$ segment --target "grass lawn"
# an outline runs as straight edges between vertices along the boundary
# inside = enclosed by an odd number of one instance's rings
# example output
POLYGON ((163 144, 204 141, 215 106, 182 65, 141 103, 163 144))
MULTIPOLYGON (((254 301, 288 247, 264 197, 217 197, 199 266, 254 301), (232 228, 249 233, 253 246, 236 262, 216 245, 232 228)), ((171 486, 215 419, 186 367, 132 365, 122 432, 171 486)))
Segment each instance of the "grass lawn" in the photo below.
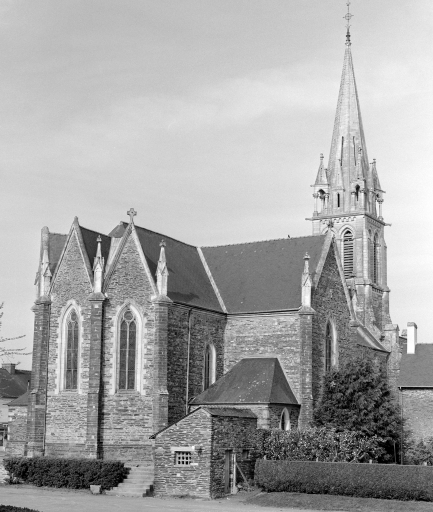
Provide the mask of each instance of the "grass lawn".
POLYGON ((280 492, 270 492, 257 495, 246 499, 245 502, 265 507, 290 507, 302 509, 337 511, 388 512, 433 512, 433 502, 426 502, 404 501, 363 498, 340 496, 311 494, 280 492))

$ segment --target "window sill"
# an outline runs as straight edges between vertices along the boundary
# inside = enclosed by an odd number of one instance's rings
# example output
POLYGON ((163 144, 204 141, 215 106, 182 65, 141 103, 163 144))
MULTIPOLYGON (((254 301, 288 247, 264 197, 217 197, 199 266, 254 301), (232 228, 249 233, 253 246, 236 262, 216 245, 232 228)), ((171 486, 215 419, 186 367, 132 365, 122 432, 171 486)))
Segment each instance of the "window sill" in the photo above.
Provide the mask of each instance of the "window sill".
POLYGON ((118 395, 135 395, 139 396, 141 394, 136 390, 117 390, 116 393, 118 395))

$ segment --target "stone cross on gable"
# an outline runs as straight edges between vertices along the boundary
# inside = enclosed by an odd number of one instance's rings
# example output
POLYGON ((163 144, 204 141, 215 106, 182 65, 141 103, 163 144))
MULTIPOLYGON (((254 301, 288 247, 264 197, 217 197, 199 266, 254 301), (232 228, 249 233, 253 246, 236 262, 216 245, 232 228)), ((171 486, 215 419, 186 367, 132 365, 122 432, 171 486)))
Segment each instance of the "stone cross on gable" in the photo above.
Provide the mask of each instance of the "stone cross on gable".
POLYGON ((130 217, 130 223, 133 223, 133 219, 137 214, 137 212, 133 209, 135 208, 129 208, 131 209, 127 212, 127 215, 131 216, 130 217))

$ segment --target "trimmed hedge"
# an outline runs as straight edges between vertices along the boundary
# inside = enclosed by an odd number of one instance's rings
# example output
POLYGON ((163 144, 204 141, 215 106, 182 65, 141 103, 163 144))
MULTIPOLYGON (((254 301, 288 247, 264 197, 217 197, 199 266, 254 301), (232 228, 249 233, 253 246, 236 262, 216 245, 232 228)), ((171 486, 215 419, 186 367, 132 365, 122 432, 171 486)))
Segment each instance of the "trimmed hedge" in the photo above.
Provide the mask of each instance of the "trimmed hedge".
POLYGON ((419 466, 406 466, 382 464, 334 463, 320 462, 257 460, 255 470, 255 483, 268 492, 298 492, 316 494, 326 494, 387 499, 410 500, 433 501, 433 467, 419 466))
POLYGON ((38 512, 37 510, 33 509, 19 507, 11 505, 0 505, 0 512, 38 512))
POLYGON ((88 489, 90 485, 101 485, 103 490, 110 489, 118 485, 128 475, 128 469, 124 467, 124 463, 116 461, 107 461, 83 459, 69 459, 49 458, 41 457, 35 458, 13 457, 15 458, 4 459, 4 465, 10 476, 11 482, 20 481, 38 486, 42 486, 55 487, 59 488, 63 487, 75 489, 88 489))

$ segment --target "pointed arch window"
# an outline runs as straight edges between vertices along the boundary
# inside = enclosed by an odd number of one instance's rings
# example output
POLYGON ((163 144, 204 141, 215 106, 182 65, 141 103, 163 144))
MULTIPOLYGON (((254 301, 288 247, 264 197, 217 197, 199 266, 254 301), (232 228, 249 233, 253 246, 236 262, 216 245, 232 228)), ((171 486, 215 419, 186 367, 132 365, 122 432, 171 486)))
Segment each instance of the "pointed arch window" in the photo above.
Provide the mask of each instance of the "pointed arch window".
POLYGON ((118 390, 135 390, 136 364, 137 332, 137 322, 134 315, 130 309, 127 309, 123 314, 120 325, 119 350, 119 361, 118 384, 118 390))
POLYGON ((353 235, 350 230, 346 230, 343 235, 343 260, 344 276, 347 278, 352 277, 354 273, 354 244, 353 235))
POLYGON ((66 324, 66 342, 65 381, 64 389, 71 390, 77 389, 78 383, 78 366, 79 334, 78 317, 76 311, 73 309, 68 316, 66 324))
POLYGON ((287 431, 291 430, 290 416, 289 412, 287 408, 284 408, 281 414, 280 420, 280 424, 279 426, 281 430, 287 431))
POLYGON ((356 185, 355 189, 355 193, 356 201, 360 200, 359 199, 360 186, 358 185, 356 185))
POLYGON ((331 371, 330 370, 332 366, 332 348, 333 342, 332 337, 331 326, 329 322, 328 322, 326 327, 325 342, 325 372, 331 371))
POLYGON ((216 370, 216 357, 214 345, 208 344, 205 349, 204 362, 204 384, 203 386, 204 390, 211 386, 215 382, 216 370))
POLYGON ((374 283, 378 283, 379 273, 379 245, 377 233, 376 233, 373 240, 373 256, 372 254, 373 260, 372 262, 373 266, 373 281, 374 283))

